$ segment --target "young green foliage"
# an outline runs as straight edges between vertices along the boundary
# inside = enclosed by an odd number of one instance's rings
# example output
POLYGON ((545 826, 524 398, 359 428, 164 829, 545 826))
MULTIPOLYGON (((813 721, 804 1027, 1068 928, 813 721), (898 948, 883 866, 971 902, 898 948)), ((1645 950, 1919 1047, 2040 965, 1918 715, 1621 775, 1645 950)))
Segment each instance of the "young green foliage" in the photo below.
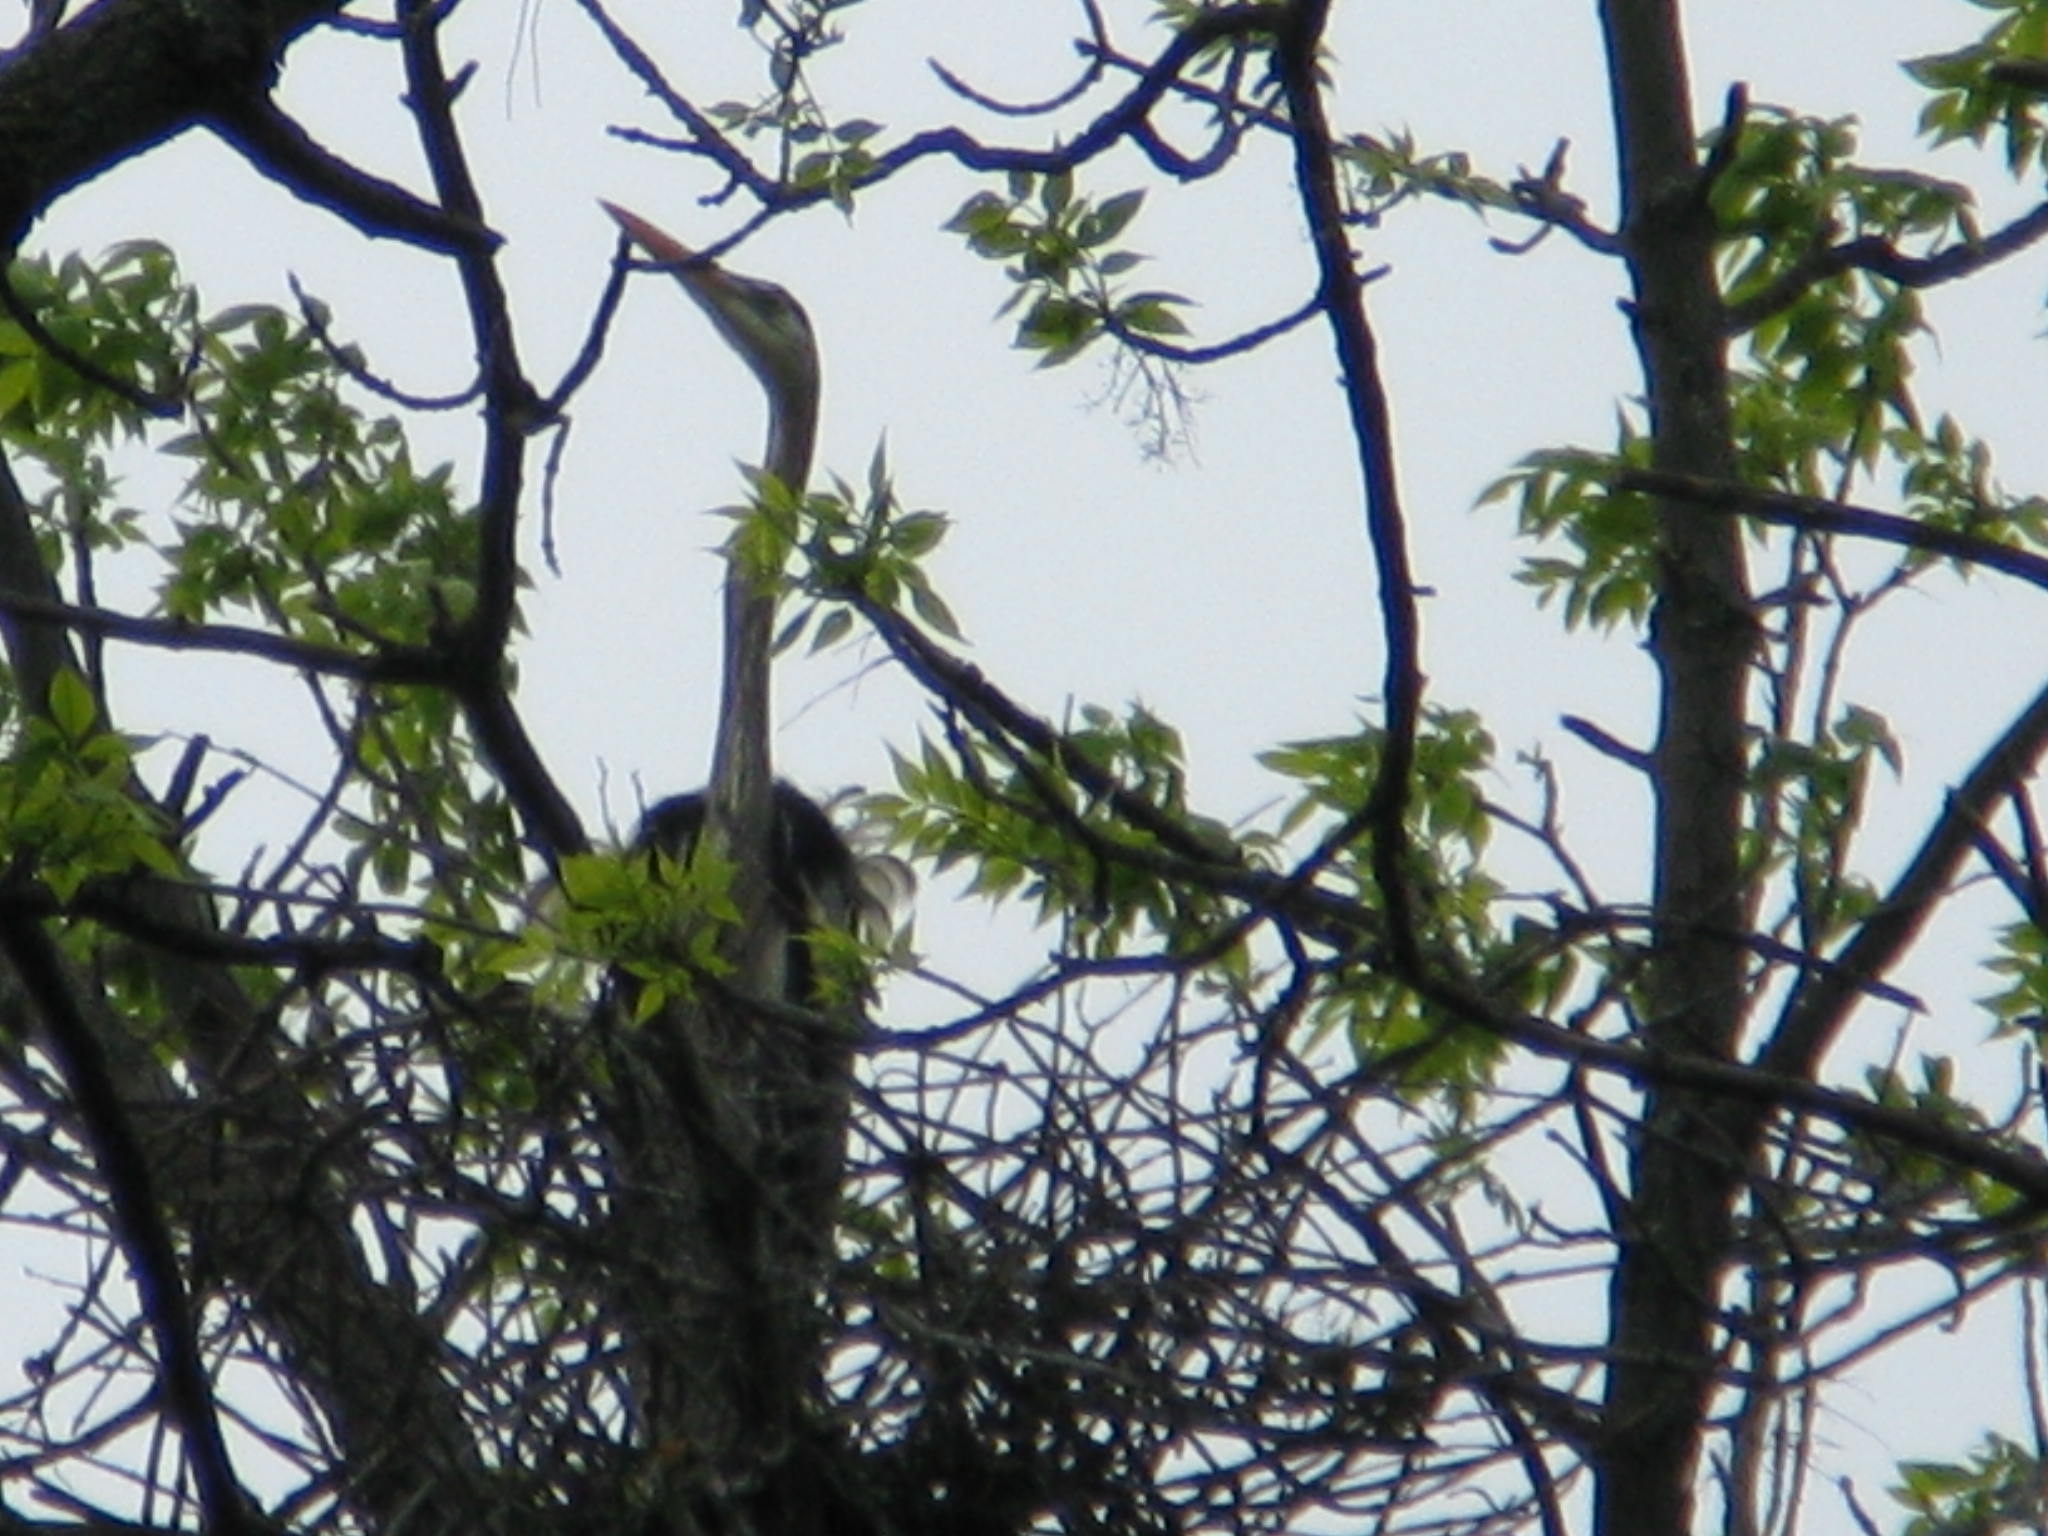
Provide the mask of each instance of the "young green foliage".
POLYGON ((700 978, 726 975, 731 965, 720 953, 721 931, 740 919, 731 895, 733 866, 701 839, 684 859, 656 850, 605 851, 573 856, 562 861, 560 880, 563 901, 547 928, 558 953, 607 964, 635 980, 632 1020, 643 1023, 673 999, 690 999, 700 978))
MULTIPOLYGON (((1411 768, 1406 877, 1422 946, 1465 974, 1484 978, 1517 1006, 1552 992, 1566 963, 1560 952, 1539 956, 1527 931, 1502 932, 1497 908, 1503 893, 1483 863, 1493 830, 1481 781, 1492 772, 1494 743, 1474 713, 1432 706, 1425 715, 1411 768)), ((1379 1065, 1410 1086, 1469 1088, 1486 1080, 1502 1057, 1501 1040, 1434 1009, 1367 952, 1341 957, 1308 1013, 1315 1031, 1341 1028, 1362 1063, 1379 1065)), ((1312 830, 1321 842, 1339 826, 1349 826, 1371 797, 1381 771, 1385 738, 1382 729, 1367 725, 1351 735, 1290 743, 1264 753, 1260 762, 1302 787, 1282 823, 1282 834, 1312 830)), ((1330 850, 1325 877, 1369 910, 1381 905, 1368 828, 1360 827, 1350 840, 1330 850)))
POLYGON ((1039 921, 1066 925, 1082 951, 1102 959, 1161 942, 1174 954, 1198 950, 1215 938, 1229 913, 1214 893, 1173 877, 1176 862, 1161 849, 1157 836, 1132 823, 1075 779, 1067 764, 1082 761, 1224 852, 1234 845, 1225 829, 1194 816, 1188 803, 1179 733, 1139 705, 1120 718, 1097 706, 1083 706, 1081 727, 1063 734, 1055 757, 1024 756, 1012 743, 992 741, 963 727, 952 732, 945 746, 926 739, 916 759, 896 754, 897 793, 870 796, 869 807, 890 830, 892 842, 940 869, 968 868, 968 893, 997 901, 1015 899, 1034 904, 1039 921))
POLYGON ((2048 1471, 2043 1456, 1996 1432, 1986 1435, 1967 1462, 1912 1460, 1899 1463, 1900 1482, 1889 1490, 1893 1499, 1913 1513, 1902 1529, 1902 1536, 1958 1536, 2001 1529, 2024 1529, 2027 1524, 2038 1522, 2044 1476, 2048 1471))
POLYGON ((171 832, 132 795, 133 762, 127 741, 102 727, 99 705, 85 679, 69 668, 58 673, 50 690, 47 713, 26 716, 11 730, 0 765, 0 861, 30 869, 59 902, 68 902, 88 880, 145 870, 174 877, 182 872, 171 832))
POLYGON ((1920 129, 1935 146, 1959 140, 1977 144, 2000 141, 2011 174, 2019 178, 2037 164, 2048 164, 2048 124, 2044 124, 2040 89, 1996 74, 1998 64, 2008 61, 2037 61, 2048 54, 2048 5, 2039 0, 1971 0, 1996 18, 1977 41, 1959 49, 1911 61, 1906 68, 1931 93, 1920 117, 1920 129))
POLYGON ((839 643, 853 631, 854 617, 846 602, 856 598, 896 613, 907 609, 924 625, 948 639, 960 639, 959 625, 924 567, 945 537, 950 522, 944 513, 929 510, 905 511, 896 495, 884 444, 879 442, 870 463, 863 492, 834 475, 831 490, 809 495, 789 526, 790 541, 803 549, 802 567, 793 579, 804 600, 778 633, 777 650, 793 647, 808 631, 812 653, 839 643))
POLYGON ((1381 136, 1357 134, 1338 147, 1339 162, 1352 173, 1351 184, 1363 217, 1373 223, 1412 199, 1434 197, 1455 203, 1483 216, 1487 211, 1514 212, 1520 207, 1506 185, 1473 171, 1471 157, 1463 151, 1422 152, 1411 132, 1404 130, 1381 136))
POLYGON ((1076 193, 1070 172, 1041 177, 1019 172, 1011 174, 1007 197, 990 192, 975 193, 954 215, 946 227, 964 235, 975 254, 1008 263, 1004 271, 1016 288, 999 313, 1024 305, 1014 341, 1019 348, 1040 353, 1041 368, 1069 362, 1105 334, 1143 338, 1169 338, 1187 333, 1177 311, 1190 302, 1181 295, 1157 290, 1132 291, 1114 281, 1145 259, 1127 248, 1107 249, 1137 216, 1144 193, 1126 191, 1097 204, 1076 193))

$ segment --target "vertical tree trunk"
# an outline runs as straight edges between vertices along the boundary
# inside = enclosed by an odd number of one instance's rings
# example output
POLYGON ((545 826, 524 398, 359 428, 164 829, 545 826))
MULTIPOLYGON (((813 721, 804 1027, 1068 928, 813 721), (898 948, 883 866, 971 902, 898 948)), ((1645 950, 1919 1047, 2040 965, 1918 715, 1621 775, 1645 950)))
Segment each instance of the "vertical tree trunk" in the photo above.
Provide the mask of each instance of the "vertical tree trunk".
MULTIPOLYGON (((1655 939, 1646 1046, 1664 1052, 1724 1057, 1732 1049, 1743 1016, 1741 932, 1747 907, 1738 860, 1744 781, 1744 704, 1753 633, 1737 523, 1672 504, 1662 510, 1658 593, 1650 636, 1662 686, 1656 751, 1655 939)), ((1661 1088, 1651 1093, 1631 1162, 1632 1190, 1614 1270, 1605 1435, 1598 1456, 1597 1529, 1608 1536, 1674 1536, 1688 1529, 1700 1434, 1714 1366, 1713 1307, 1745 1155, 1696 1092, 1661 1088)), ((1734 457, 1721 309, 1713 269, 1714 231, 1699 169, 1677 0, 1602 0, 1620 165, 1626 250, 1634 287, 1634 321, 1658 469, 1733 479, 1734 457)))

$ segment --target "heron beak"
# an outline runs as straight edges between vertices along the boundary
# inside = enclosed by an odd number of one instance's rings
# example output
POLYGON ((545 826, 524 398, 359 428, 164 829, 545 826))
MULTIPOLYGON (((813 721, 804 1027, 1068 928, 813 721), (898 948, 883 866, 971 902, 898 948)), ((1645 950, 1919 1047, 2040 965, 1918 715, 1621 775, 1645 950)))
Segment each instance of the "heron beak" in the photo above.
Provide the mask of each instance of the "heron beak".
POLYGON ((602 206, 634 242, 641 246, 655 260, 664 263, 683 263, 696 254, 687 246, 632 212, 608 201, 600 200, 602 206))
POLYGON ((723 313, 731 303, 736 285, 723 269, 701 257, 693 249, 632 212, 608 201, 600 200, 601 204, 631 239, 657 263, 669 269, 672 274, 693 297, 716 313, 723 313))

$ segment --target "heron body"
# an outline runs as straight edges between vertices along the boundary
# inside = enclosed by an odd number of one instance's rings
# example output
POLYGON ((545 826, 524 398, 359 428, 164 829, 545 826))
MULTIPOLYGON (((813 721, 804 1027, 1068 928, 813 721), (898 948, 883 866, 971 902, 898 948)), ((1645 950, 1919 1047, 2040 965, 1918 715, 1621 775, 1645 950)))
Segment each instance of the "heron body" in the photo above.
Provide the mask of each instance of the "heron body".
MULTIPOLYGON (((869 889, 869 876, 824 809, 783 779, 772 783, 765 866, 772 923, 784 940, 778 967, 768 979, 772 993, 806 1006, 821 1002, 810 933, 822 925, 868 935, 886 919, 886 895, 869 889)), ((680 859, 689 857, 703 835, 709 814, 708 794, 692 792, 667 797, 644 811, 634 843, 680 859)))

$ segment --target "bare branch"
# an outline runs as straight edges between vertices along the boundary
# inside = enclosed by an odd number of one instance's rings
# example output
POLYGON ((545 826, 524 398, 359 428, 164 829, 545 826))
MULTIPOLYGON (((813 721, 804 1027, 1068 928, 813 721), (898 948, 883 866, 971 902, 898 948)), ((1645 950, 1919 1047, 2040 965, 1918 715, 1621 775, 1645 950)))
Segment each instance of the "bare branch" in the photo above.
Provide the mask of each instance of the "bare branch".
POLYGON ((1385 912, 1392 961, 1407 976, 1422 968, 1409 891, 1407 807, 1423 690, 1416 585, 1410 565, 1392 437, 1391 413, 1374 335, 1365 312, 1362 281, 1345 234, 1344 210, 1317 75, 1317 56, 1327 5, 1296 5, 1279 43, 1280 76, 1294 124, 1295 181, 1317 254, 1321 304, 1333 331, 1364 495, 1364 520, 1378 571, 1381 626, 1386 652, 1383 686, 1386 715, 1382 753, 1366 812, 1373 830, 1372 865, 1385 912))
POLYGON ((399 186, 360 169, 330 152, 266 96, 251 96, 214 117, 212 124, 221 137, 244 155, 257 170, 313 204, 324 207, 370 238, 392 238, 427 249, 452 254, 467 250, 491 251, 503 238, 476 221, 449 213, 399 186))
POLYGON ((0 944, 46 1030, 101 1171, 157 1350, 159 1381, 181 1436, 209 1529, 230 1536, 260 1532, 229 1459, 173 1241, 154 1192, 150 1164, 132 1128, 98 1039, 78 1010, 58 952, 39 923, 19 920, 0 925, 0 944))

